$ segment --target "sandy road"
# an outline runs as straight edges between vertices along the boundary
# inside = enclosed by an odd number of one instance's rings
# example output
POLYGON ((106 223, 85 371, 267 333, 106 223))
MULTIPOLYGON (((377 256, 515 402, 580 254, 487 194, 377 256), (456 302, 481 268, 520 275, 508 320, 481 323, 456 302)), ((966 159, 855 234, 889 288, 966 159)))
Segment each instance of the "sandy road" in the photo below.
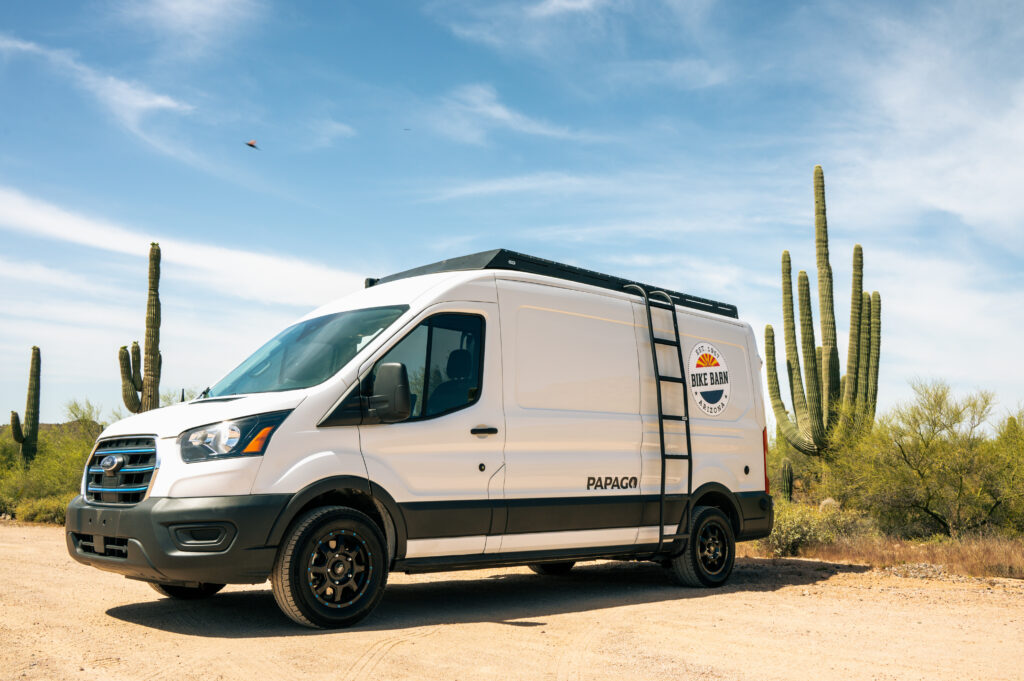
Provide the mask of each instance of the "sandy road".
POLYGON ((277 609, 267 585, 229 588, 208 602, 192 603, 164 600, 144 584, 78 565, 65 554, 62 528, 0 523, 0 679, 176 680, 365 679, 701 679, 1024 679, 1024 582, 1009 580, 902 578, 856 566, 808 561, 740 560, 729 587, 715 591, 673 588, 657 566, 611 562, 583 564, 565 578, 540 577, 522 568, 411 576, 394 574, 379 609, 357 629, 319 633, 294 626, 277 609))

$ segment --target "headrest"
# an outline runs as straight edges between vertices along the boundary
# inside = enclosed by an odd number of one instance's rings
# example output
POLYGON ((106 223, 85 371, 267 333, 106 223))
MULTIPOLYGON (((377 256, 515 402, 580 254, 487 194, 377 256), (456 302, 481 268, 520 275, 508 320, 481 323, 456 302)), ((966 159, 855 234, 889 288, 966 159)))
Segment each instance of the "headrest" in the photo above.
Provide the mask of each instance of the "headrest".
POLYGON ((471 355, 469 351, 464 349, 456 349, 449 354, 446 371, 449 380, 455 380, 468 378, 471 370, 471 355))

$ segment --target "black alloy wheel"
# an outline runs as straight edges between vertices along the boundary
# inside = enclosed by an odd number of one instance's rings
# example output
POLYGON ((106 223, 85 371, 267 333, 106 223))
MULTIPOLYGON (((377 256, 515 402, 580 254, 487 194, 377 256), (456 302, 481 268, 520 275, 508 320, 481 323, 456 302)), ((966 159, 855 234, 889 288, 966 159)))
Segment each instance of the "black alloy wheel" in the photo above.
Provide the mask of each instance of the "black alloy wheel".
POLYGON ((314 628, 337 628, 350 626, 369 614, 382 597, 387 578, 388 565, 387 544, 382 532, 369 517, 357 510, 345 507, 331 506, 312 510, 296 521, 280 547, 271 576, 272 587, 275 599, 282 611, 297 623, 314 628))
POLYGON ((671 560, 669 564, 670 573, 674 581, 681 585, 695 587, 718 587, 724 585, 730 577, 735 562, 735 540, 732 526, 728 517, 718 508, 703 506, 693 508, 690 536, 685 551, 671 560))

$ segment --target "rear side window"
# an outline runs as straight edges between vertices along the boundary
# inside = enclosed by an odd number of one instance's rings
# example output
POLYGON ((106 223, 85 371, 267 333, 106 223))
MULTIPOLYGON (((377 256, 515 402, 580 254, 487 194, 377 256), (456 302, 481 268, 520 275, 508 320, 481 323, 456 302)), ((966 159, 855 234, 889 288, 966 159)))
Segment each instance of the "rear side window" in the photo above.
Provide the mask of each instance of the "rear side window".
POLYGON ((468 406, 476 402, 482 388, 482 374, 484 319, 478 315, 447 313, 430 317, 408 334, 377 362, 371 374, 371 381, 382 363, 402 362, 407 368, 412 396, 411 420, 439 416, 468 406))

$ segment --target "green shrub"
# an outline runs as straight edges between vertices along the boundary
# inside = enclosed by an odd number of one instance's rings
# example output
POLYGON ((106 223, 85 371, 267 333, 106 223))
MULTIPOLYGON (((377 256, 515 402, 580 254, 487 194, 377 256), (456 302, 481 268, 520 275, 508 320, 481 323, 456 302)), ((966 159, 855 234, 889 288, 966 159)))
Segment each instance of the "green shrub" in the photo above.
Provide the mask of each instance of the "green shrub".
POLYGON ((761 540, 762 547, 776 557, 799 555, 801 548, 827 544, 861 535, 870 534, 873 530, 871 525, 863 515, 840 508, 836 503, 820 508, 811 505, 792 503, 776 498, 774 527, 770 536, 761 540))
POLYGON ((22 521, 31 522, 46 522, 63 524, 65 520, 65 513, 70 500, 75 496, 74 492, 58 496, 52 496, 36 499, 30 499, 20 502, 15 509, 15 518, 22 521))

